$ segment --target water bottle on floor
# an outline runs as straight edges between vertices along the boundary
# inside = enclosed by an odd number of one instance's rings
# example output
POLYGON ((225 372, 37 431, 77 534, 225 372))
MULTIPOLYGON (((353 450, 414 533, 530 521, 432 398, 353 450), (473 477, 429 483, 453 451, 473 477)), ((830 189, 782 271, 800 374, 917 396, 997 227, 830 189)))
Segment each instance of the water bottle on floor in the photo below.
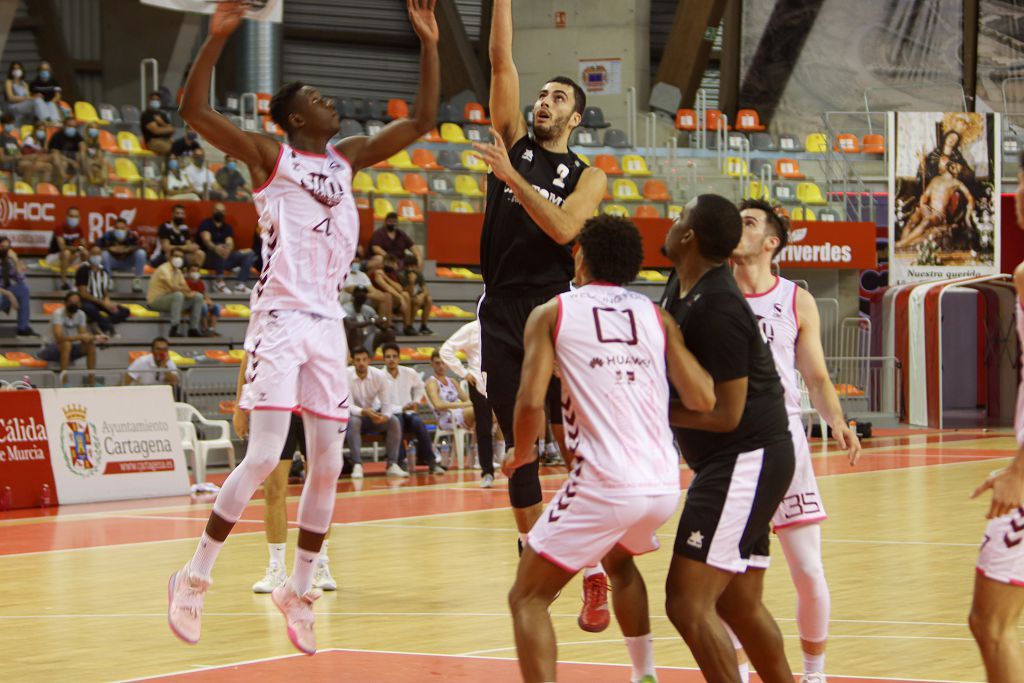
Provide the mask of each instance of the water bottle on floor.
POLYGON ((439 447, 439 451, 442 464, 446 467, 450 467, 451 465, 450 461, 451 449, 450 443, 447 437, 442 437, 439 447))

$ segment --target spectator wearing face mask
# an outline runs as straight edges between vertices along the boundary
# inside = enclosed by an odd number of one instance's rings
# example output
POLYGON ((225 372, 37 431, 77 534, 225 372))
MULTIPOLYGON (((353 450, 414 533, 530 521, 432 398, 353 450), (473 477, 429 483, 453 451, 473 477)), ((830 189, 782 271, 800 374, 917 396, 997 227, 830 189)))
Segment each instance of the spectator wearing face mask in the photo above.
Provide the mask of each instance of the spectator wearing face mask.
POLYGON ((81 173, 82 182, 87 193, 91 196, 99 194, 108 186, 109 170, 107 155, 100 145, 99 138, 99 129, 95 123, 90 123, 85 128, 79 144, 78 162, 81 173))
POLYGON ((170 155, 180 158, 185 158, 190 156, 196 151, 201 149, 198 139, 198 134, 193 130, 186 128, 182 136, 175 140, 171 146, 170 155))
POLYGON ((17 130, 13 115, 8 113, 0 117, 0 170, 10 173, 16 172, 21 158, 20 142, 16 136, 17 130))
POLYGON ((170 358, 170 351, 168 339, 161 337, 156 337, 151 343, 151 353, 140 356, 129 365, 122 380, 123 386, 140 385, 148 386, 159 385, 168 385, 172 387, 177 387, 180 381, 179 369, 170 358))
POLYGON ((140 240, 137 234, 129 229, 126 221, 122 218, 118 218, 115 223, 114 229, 106 232, 98 242, 103 251, 103 264, 105 269, 111 273, 119 271, 132 271, 135 276, 133 283, 133 291, 142 292, 142 283, 141 279, 145 269, 147 257, 146 252, 141 246, 140 240))
POLYGON ((191 290, 202 296, 203 300, 202 316, 203 324, 201 331, 208 336, 220 336, 215 330, 221 309, 220 305, 216 304, 207 294, 206 286, 202 279, 200 270, 198 266, 189 266, 186 273, 186 283, 191 290))
POLYGON ((40 182, 53 182, 55 173, 54 165, 50 154, 46 149, 47 130, 43 124, 37 123, 33 129, 33 133, 22 141, 21 152, 21 157, 18 163, 18 172, 24 181, 33 186, 40 182))
POLYGON ((399 284, 396 262, 392 256, 388 255, 382 259, 378 257, 371 260, 371 265, 368 275, 375 289, 383 293, 390 295, 395 307, 387 314, 400 313, 404 322, 402 334, 406 336, 413 336, 418 334, 413 325, 413 313, 411 296, 399 284))
POLYGON ((80 223, 80 210, 76 207, 71 207, 67 210, 64 223, 55 229, 51 238, 48 253, 45 260, 48 266, 60 268, 58 277, 62 289, 70 289, 67 279, 67 270, 73 266, 83 262, 88 258, 88 254, 80 223))
POLYGON ((343 320, 348 343, 350 348, 364 347, 372 353, 382 342, 395 340, 387 317, 380 317, 374 309, 367 304, 367 287, 357 286, 353 291, 351 300, 342 305, 345 316, 343 320))
POLYGON ((90 249, 87 262, 82 264, 75 273, 75 285, 81 299, 81 305, 88 322, 103 333, 112 336, 116 336, 115 325, 122 323, 130 316, 130 310, 112 301, 110 295, 112 288, 112 278, 103 265, 103 253, 99 246, 95 245, 90 249))
POLYGON ((181 166, 181 160, 173 155, 167 158, 163 184, 164 196, 168 199, 172 199, 190 201, 199 201, 199 196, 192 189, 192 187, 181 166))
POLYGON ((24 272, 24 268, 11 249, 10 239, 6 237, 0 237, 0 312, 7 313, 13 311, 17 312, 17 325, 16 332, 17 336, 39 336, 30 326, 30 292, 24 272))
POLYGON ((239 169, 237 160, 230 156, 226 156, 224 166, 218 170, 215 176, 216 183, 223 190, 226 201, 251 201, 252 197, 251 191, 245 178, 239 169))
POLYGON ((189 288, 182 271, 185 266, 184 254, 179 248, 172 248, 169 260, 157 268, 151 276, 147 293, 147 305, 153 310, 169 313, 171 326, 168 336, 186 336, 180 333, 182 312, 187 310, 189 315, 187 337, 202 337, 200 330, 203 308, 203 296, 189 288))
POLYGON ((29 85, 29 92, 41 102, 42 109, 38 110, 44 115, 37 117, 42 121, 52 124, 59 124, 63 119, 59 105, 61 94, 61 88, 59 84, 53 77, 52 71, 49 61, 40 61, 37 76, 29 85))
POLYGON ((63 307, 57 309, 51 316, 51 325, 50 338, 37 355, 40 359, 50 362, 58 362, 62 372, 68 369, 71 363, 81 357, 87 357, 87 368, 91 370, 96 366, 96 344, 105 344, 109 339, 104 335, 93 335, 88 331, 86 314, 81 310, 81 299, 77 291, 66 292, 63 307))
POLYGON ((225 204, 218 202, 214 207, 212 216, 201 223, 198 229, 198 238, 201 248, 205 251, 207 267, 218 276, 213 286, 218 292, 225 293, 230 291, 224 280, 225 272, 238 268, 236 291, 246 293, 250 291, 247 283, 251 277, 250 271, 256 259, 255 253, 250 249, 236 250, 232 226, 227 221, 225 204))
POLYGON ((213 174, 205 164, 205 152, 200 148, 192 154, 188 164, 184 168, 184 174, 189 182, 193 192, 203 199, 222 200, 223 196, 213 174))
POLYGON ((158 245, 150 262, 152 266, 157 267, 166 261, 167 255, 173 249, 179 249, 183 252, 186 264, 202 266, 205 260, 206 256, 194 240, 190 229, 187 224, 187 216, 185 206, 178 204, 172 208, 172 216, 171 220, 161 225, 158 230, 158 245))
POLYGON ((140 124, 147 149, 162 156, 167 156, 171 150, 173 136, 175 129, 171 124, 169 118, 162 110, 162 101, 159 92, 152 92, 149 97, 147 109, 140 115, 140 124))
POLYGON ((29 83, 24 79, 25 73, 22 63, 18 62, 12 62, 4 85, 4 89, 7 102, 7 109, 13 116, 24 119, 58 123, 59 119, 50 119, 51 110, 41 96, 32 94, 29 83))
POLYGON ((73 181, 79 170, 79 155, 81 139, 75 119, 70 118, 65 121, 63 128, 51 135, 47 147, 51 153, 54 166, 61 184, 73 181))

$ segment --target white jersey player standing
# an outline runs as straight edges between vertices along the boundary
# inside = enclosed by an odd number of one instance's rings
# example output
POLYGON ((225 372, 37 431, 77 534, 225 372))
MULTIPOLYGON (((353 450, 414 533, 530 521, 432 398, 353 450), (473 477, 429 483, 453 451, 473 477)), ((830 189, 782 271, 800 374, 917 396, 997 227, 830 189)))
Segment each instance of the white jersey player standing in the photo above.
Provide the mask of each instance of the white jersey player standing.
POLYGON ((659 548, 655 532, 675 512, 680 495, 679 462, 668 420, 669 388, 666 373, 691 410, 710 410, 715 402, 711 378, 684 346, 678 326, 647 297, 623 289, 638 274, 643 256, 639 232, 628 220, 605 215, 588 221, 580 232, 575 260, 575 281, 580 288, 560 295, 533 310, 525 327, 525 353, 514 417, 516 443, 502 467, 507 476, 538 457, 534 445, 544 430, 546 392, 557 361, 562 384, 562 404, 567 446, 574 458, 570 477, 530 531, 509 598, 522 677, 528 683, 555 681, 556 645, 548 607, 567 582, 582 569, 602 561, 611 583, 616 617, 623 632, 633 667, 631 681, 655 682, 652 641, 645 584, 632 558, 659 548))
POLYGON ((743 238, 733 254, 734 276, 749 305, 759 320, 762 332, 770 346, 783 385, 790 429, 794 444, 796 467, 791 485, 773 519, 773 530, 778 534, 797 592, 797 621, 803 655, 805 683, 824 682, 824 665, 830 607, 830 597, 822 563, 820 522, 827 517, 813 470, 808 442, 801 419, 801 393, 799 372, 806 386, 813 406, 829 425, 839 446, 848 452, 850 465, 857 463, 861 450, 859 439, 846 423, 838 397, 827 370, 820 338, 820 319, 812 295, 795 284, 772 273, 772 260, 788 242, 788 219, 777 214, 771 205, 759 200, 746 200, 739 205, 743 224, 743 238))
POLYGON ((338 297, 355 254, 359 224, 351 186, 355 172, 388 158, 433 128, 439 101, 438 29, 434 16, 435 0, 407 0, 411 24, 421 40, 420 89, 413 119, 397 119, 373 136, 348 137, 335 146, 330 144, 341 123, 333 101, 303 83, 284 84, 270 102, 270 117, 287 135, 286 145, 267 135, 242 131, 211 108, 208 98, 212 71, 228 39, 243 18, 248 2, 221 1, 210 23, 210 34, 197 56, 186 85, 179 113, 209 143, 249 166, 263 240, 264 268, 250 298, 253 314, 245 341, 250 363, 239 409, 251 411, 247 455, 224 483, 194 557, 170 578, 168 620, 174 634, 190 644, 199 640, 203 600, 217 554, 257 488, 277 465, 293 411, 302 412, 307 444, 308 472, 298 511, 299 536, 292 577, 272 592, 273 601, 286 617, 289 637, 296 647, 307 654, 315 653, 313 572, 325 535, 331 525, 342 458, 342 442, 348 419, 347 352, 338 297))

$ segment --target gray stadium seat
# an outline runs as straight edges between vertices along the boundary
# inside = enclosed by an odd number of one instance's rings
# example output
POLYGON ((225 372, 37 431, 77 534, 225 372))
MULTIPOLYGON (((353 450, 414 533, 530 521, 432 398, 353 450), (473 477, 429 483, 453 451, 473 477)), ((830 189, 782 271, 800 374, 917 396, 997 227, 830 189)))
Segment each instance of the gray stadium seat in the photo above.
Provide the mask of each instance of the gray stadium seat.
POLYGON ((1009 160, 1014 161, 1019 153, 1021 148, 1020 142, 1018 138, 1010 134, 1006 134, 1003 138, 1002 147, 1003 154, 1013 157, 1009 160))
POLYGON ((360 122, 351 118, 342 118, 340 126, 340 131, 339 135, 343 138, 365 134, 364 128, 360 122))
POLYGON ((450 102, 445 101, 440 104, 437 120, 438 124, 449 122, 462 124, 462 114, 456 113, 454 108, 450 102))
POLYGON ((379 100, 373 99, 367 99, 365 103, 365 108, 366 114, 369 119, 382 120, 387 120, 386 108, 386 104, 379 100))
POLYGON ((732 131, 727 134, 728 146, 729 150, 741 150, 747 138, 744 133, 737 131, 732 131))
POLYGON ((450 211, 447 200, 436 198, 431 198, 429 201, 428 210, 432 212, 447 212, 450 211))
POLYGON ((137 126, 140 122, 140 112, 137 106, 131 105, 123 105, 121 109, 122 119, 124 123, 137 126))
POLYGON ((603 111, 600 107, 590 106, 585 108, 582 118, 581 125, 588 128, 599 129, 609 128, 611 124, 606 122, 603 111))
MULTIPOLYGON (((713 131, 706 131, 705 144, 707 149, 712 150, 717 150, 718 144, 717 134, 713 131)), ((689 142, 689 147, 694 149, 699 148, 698 133, 692 132, 687 134, 689 142)))
POLYGON ((464 167, 457 153, 451 150, 442 150, 439 154, 438 159, 438 163, 447 169, 454 170, 464 170, 464 167))
POLYGON ((751 174, 756 177, 761 177, 761 168, 766 167, 772 170, 773 175, 774 173, 774 164, 772 160, 764 159, 752 159, 750 169, 751 174))
POLYGON ((595 129, 586 128, 581 126, 576 128, 570 136, 570 145, 574 146, 591 147, 597 147, 601 146, 601 141, 595 129))
POLYGON ((799 137, 789 134, 780 134, 779 137, 778 150, 784 152, 804 152, 805 150, 804 146, 799 137))
POLYGON ((429 186, 431 191, 437 194, 446 195, 452 195, 456 194, 451 178, 444 174, 436 173, 429 176, 429 186))
POLYGON ((472 142, 485 142, 490 141, 490 130, 488 126, 470 124, 463 127, 465 136, 472 142))
POLYGON ((355 119, 363 122, 366 118, 364 108, 364 103, 362 98, 346 98, 342 97, 340 101, 339 113, 342 118, 348 118, 355 119))
POLYGON ((832 222, 841 220, 839 213, 835 210, 830 208, 821 209, 818 213, 818 220, 823 221, 832 222))
POLYGON ((116 106, 106 103, 101 103, 97 109, 100 118, 115 124, 122 123, 122 117, 116 106))
POLYGON ((797 198, 796 187, 793 183, 785 182, 774 182, 773 189, 774 199, 780 203, 789 204, 800 203, 797 198))
POLYGON ((755 151, 763 151, 774 152, 778 149, 771 135, 763 132, 753 132, 750 137, 751 149, 755 151))
POLYGON ((623 149, 632 147, 624 131, 610 127, 605 133, 604 140, 604 146, 623 149))
POLYGON ((366 133, 371 136, 374 135, 382 129, 386 125, 383 121, 376 119, 371 119, 366 121, 365 125, 366 133))

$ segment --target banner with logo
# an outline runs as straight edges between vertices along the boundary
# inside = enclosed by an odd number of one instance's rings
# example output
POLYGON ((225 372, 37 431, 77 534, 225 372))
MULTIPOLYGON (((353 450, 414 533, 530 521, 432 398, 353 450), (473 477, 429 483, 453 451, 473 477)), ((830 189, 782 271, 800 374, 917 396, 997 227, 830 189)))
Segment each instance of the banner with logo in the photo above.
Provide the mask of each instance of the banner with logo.
POLYGON ((0 391, 0 509, 34 507, 40 505, 44 496, 48 497, 50 503, 56 504, 55 480, 51 465, 50 448, 40 395, 38 391, 0 391))
POLYGON ((610 59, 584 59, 579 61, 579 81, 588 94, 607 95, 617 95, 622 94, 622 60, 617 58, 610 59))
POLYGON ((780 268, 871 269, 877 265, 876 252, 876 227, 873 223, 861 222, 809 222, 795 221, 790 232, 788 245, 780 252, 778 259, 780 268))
MULTIPOLYGON (((212 14, 217 6, 216 0, 141 0, 141 3, 171 10, 212 14)), ((251 19, 280 23, 282 19, 283 0, 248 0, 247 4, 251 7, 246 16, 251 19)))
POLYGON ((889 256, 890 286, 930 280, 984 276, 998 273, 1000 261, 1000 204, 996 183, 1000 177, 1000 122, 998 113, 890 113, 889 136, 889 256))

